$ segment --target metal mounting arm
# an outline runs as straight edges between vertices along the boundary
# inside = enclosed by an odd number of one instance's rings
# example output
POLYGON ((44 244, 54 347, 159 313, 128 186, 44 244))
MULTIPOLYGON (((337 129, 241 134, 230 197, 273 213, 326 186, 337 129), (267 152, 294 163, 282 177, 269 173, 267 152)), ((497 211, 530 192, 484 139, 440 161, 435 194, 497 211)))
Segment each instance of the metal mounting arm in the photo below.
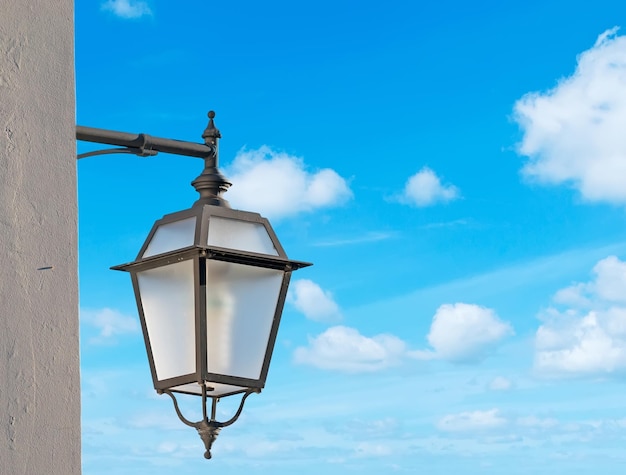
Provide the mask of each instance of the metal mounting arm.
MULTIPOLYGON (((78 125, 76 128, 76 140, 120 146, 130 151, 121 153, 135 153, 140 154, 155 155, 159 152, 175 154, 206 159, 214 155, 216 150, 216 146, 212 144, 205 144, 183 141, 151 136, 146 134, 137 134, 87 127, 78 125)), ((82 154, 77 158, 84 158, 88 154, 82 154)), ((111 151, 110 153, 117 153, 117 151, 111 151)))
POLYGON ((137 134, 80 126, 76 126, 76 136, 77 140, 124 147, 93 151, 78 155, 77 159, 85 158, 98 155, 118 153, 127 153, 142 156, 154 156, 160 152, 200 158, 204 159, 205 164, 202 173, 191 183, 200 196, 195 205, 199 206, 210 205, 229 207, 228 202, 221 196, 232 184, 218 171, 218 140, 221 136, 220 132, 215 126, 214 122, 215 112, 211 111, 208 114, 209 122, 202 135, 205 144, 155 137, 145 134, 137 134))

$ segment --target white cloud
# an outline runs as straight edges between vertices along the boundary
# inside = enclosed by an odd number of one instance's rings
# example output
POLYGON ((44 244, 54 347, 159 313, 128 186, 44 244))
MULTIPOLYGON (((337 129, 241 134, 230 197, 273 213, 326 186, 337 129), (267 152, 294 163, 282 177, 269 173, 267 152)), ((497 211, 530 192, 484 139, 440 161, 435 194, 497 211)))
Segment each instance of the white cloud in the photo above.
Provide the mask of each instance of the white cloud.
POLYGON ((157 452, 166 454, 170 454, 176 452, 179 448, 179 444, 172 442, 167 441, 160 443, 157 447, 157 452))
POLYGON ((506 391, 512 388, 512 382, 508 379, 500 376, 495 378, 489 383, 488 388, 493 391, 506 391))
POLYGON ((396 237, 396 232, 370 231, 354 237, 333 239, 313 243, 314 246, 324 247, 347 246, 366 243, 378 242, 396 237))
POLYGON ((257 150, 243 150, 238 153, 233 162, 225 171, 226 176, 234 183, 225 196, 231 203, 233 207, 244 210, 253 209, 269 217, 278 218, 292 216, 302 212, 341 205, 352 197, 352 193, 345 179, 340 176, 332 169, 323 169, 313 173, 308 171, 302 159, 282 152, 277 152, 266 146, 263 146, 257 150))
POLYGON ((108 0, 100 6, 102 10, 109 11, 119 17, 127 19, 139 18, 146 15, 151 15, 152 13, 151 9, 145 1, 129 0, 108 0))
POLYGON ((441 359, 449 361, 462 363, 479 361, 485 357, 488 350, 507 336, 513 334, 513 330, 509 323, 501 321, 493 310, 477 305, 462 303, 446 304, 439 307, 433 319, 428 337, 428 341, 434 351, 429 350, 411 352, 417 359, 441 359))
POLYGON ((257 439, 245 445, 243 449, 246 457, 256 458, 263 457, 272 457, 279 453, 288 451, 293 449, 291 447, 284 443, 284 441, 274 441, 259 439, 257 439))
POLYGON ((585 284, 581 283, 578 283, 559 290, 553 297, 553 301, 560 304, 581 307, 585 307, 590 305, 590 301, 584 295, 587 290, 585 284))
POLYGON ((456 228, 462 226, 467 226, 473 224, 472 220, 466 219, 459 219, 455 220, 442 222, 434 222, 419 226, 419 229, 429 230, 433 229, 452 228, 456 228))
POLYGON ((98 337, 91 340, 92 343, 102 343, 113 340, 115 336, 140 332, 140 327, 137 318, 131 317, 123 314, 116 310, 108 308, 98 309, 99 310, 87 309, 81 309, 81 319, 90 325, 98 329, 99 333, 98 337))
POLYGON ((398 420, 394 418, 386 418, 382 419, 350 420, 340 426, 337 432, 352 438, 374 438, 393 437, 398 433, 398 429, 400 425, 398 420))
POLYGON ((593 270, 596 276, 596 278, 593 289, 599 297, 607 301, 626 303, 626 262, 622 262, 615 256, 610 256, 597 263, 593 270))
POLYGON ((365 457, 384 457, 388 456, 392 454, 392 450, 390 446, 382 443, 364 442, 359 442, 354 449, 355 456, 360 458, 365 457))
POLYGON ((446 415, 437 421, 436 426, 440 431, 457 433, 466 432, 487 432, 497 430, 505 427, 512 432, 512 436, 517 437, 523 434, 536 433, 537 431, 558 430, 565 430, 565 427, 561 425, 557 419, 550 417, 538 417, 534 415, 527 415, 514 418, 503 415, 499 409, 494 408, 489 410, 478 410, 446 415))
POLYGON ((518 152, 530 158, 522 170, 525 176, 547 184, 568 184, 577 189, 583 198, 590 201, 626 204, 626 135, 623 129, 626 122, 626 37, 617 35, 617 27, 602 33, 592 48, 582 53, 578 58, 576 70, 572 75, 561 80, 556 87, 544 93, 536 92, 525 95, 515 104, 514 116, 524 133, 518 152))
POLYGON ((558 419, 550 418, 541 418, 534 416, 526 416, 520 417, 515 421, 517 425, 522 427, 534 429, 551 429, 559 425, 558 419))
POLYGON ((464 412, 456 414, 450 414, 443 417, 438 421, 436 425, 439 430, 447 432, 470 432, 490 430, 502 427, 507 424, 507 420, 500 413, 498 409, 490 409, 492 410, 464 412))
MULTIPOLYGON (((552 317, 537 330, 535 342, 536 346, 535 366, 538 370, 547 374, 595 375, 615 372, 626 368, 626 343, 624 336, 611 332, 611 322, 607 320, 608 314, 602 314, 592 311, 580 319, 575 316, 561 315, 557 318, 552 317)), ((623 327, 626 320, 626 309, 621 309, 620 319, 623 327)))
POLYGON ((349 372, 370 372, 379 370, 399 364, 408 352, 405 342, 390 334, 381 334, 370 338, 362 335, 356 329, 343 326, 333 326, 315 338, 309 338, 309 347, 300 347, 295 350, 294 359, 295 363, 312 365, 319 368, 349 372))
POLYGON ((612 255, 598 262, 593 268, 594 278, 591 282, 575 284, 556 293, 555 304, 566 304, 566 308, 560 309, 555 306, 546 309, 541 316, 543 322, 536 332, 535 341, 535 368, 541 373, 548 376, 570 375, 575 376, 585 375, 594 376, 626 371, 626 263, 612 255))
POLYGON ((133 414, 126 422, 129 427, 141 429, 153 429, 165 431, 179 430, 185 430, 186 426, 181 424, 175 413, 170 413, 162 411, 157 411, 152 410, 148 411, 139 411, 133 414))
POLYGON ((319 321, 333 322, 341 319, 341 313, 339 308, 333 298, 331 293, 322 289, 319 285, 308 279, 301 279, 293 282, 289 296, 290 302, 309 319, 319 321))
POLYGON ((399 201, 420 207, 430 206, 440 202, 448 202, 458 198, 460 194, 458 188, 451 184, 443 185, 434 171, 427 167, 423 167, 419 172, 409 178, 406 184, 402 195, 399 201))

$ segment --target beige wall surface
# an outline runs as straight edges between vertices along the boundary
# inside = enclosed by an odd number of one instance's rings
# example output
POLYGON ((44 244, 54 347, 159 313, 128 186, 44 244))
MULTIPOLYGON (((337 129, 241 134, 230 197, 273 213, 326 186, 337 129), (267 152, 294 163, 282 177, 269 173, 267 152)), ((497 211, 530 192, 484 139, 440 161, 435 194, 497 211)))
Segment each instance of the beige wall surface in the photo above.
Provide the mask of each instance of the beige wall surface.
POLYGON ((0 0, 0 472, 4 475, 72 475, 80 473, 80 402, 78 316, 76 167, 75 126, 73 1, 68 0, 0 0))

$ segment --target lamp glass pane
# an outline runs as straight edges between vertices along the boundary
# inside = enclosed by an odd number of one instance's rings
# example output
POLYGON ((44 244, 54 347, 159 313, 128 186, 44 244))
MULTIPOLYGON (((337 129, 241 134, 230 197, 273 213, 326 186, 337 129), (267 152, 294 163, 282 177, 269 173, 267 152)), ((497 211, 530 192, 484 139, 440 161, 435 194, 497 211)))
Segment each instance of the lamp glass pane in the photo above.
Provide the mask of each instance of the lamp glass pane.
POLYGON ((152 351, 155 369, 158 381, 196 372, 195 345, 195 314, 193 260, 187 260, 157 268, 138 272, 137 277, 147 332, 152 351))
POLYGON ((213 373, 253 379, 259 379, 267 349, 272 325, 282 284, 283 271, 210 260, 207 263, 207 366, 209 373, 213 373))
POLYGON ((157 229, 150 242, 142 256, 143 258, 187 247, 194 244, 196 221, 196 217, 191 217, 182 220, 160 225, 157 229))
POLYGON ((215 216, 211 216, 209 221, 208 246, 216 246, 233 249, 277 256, 278 253, 264 225, 260 223, 251 222, 232 219, 215 216))

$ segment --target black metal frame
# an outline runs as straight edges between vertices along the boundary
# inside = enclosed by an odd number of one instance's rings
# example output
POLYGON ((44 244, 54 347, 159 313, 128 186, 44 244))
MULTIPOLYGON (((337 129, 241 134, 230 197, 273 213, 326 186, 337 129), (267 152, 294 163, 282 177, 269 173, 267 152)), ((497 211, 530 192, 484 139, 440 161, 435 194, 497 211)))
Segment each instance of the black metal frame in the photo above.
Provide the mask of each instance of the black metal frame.
POLYGON ((211 458, 210 449, 221 429, 234 423, 241 414, 246 398, 253 393, 260 393, 265 384, 275 343, 292 271, 312 264, 305 262, 289 260, 268 220, 255 213, 232 210, 222 195, 231 184, 218 171, 218 139, 222 136, 214 123, 215 112, 208 114, 209 122, 202 135, 204 144, 154 137, 144 134, 133 134, 79 126, 75 127, 77 140, 120 146, 124 148, 107 149, 79 154, 77 159, 112 153, 129 153, 141 156, 153 156, 160 152, 202 158, 205 162, 204 171, 191 183, 201 196, 190 209, 167 215, 155 223, 134 262, 115 266, 110 269, 128 271, 131 276, 154 386, 159 394, 167 394, 172 398, 177 415, 184 424, 196 428, 205 445, 205 458, 211 458), (206 260, 214 260, 283 271, 282 283, 279 291, 264 358, 258 379, 252 379, 208 373, 207 363, 206 308, 206 260), (163 380, 158 380, 141 298, 137 273, 143 270, 165 266, 190 259, 194 260, 194 291, 196 355, 196 372, 163 380), (207 245, 211 216, 263 224, 277 252, 277 256, 207 245), (143 255, 159 226, 192 217, 197 218, 193 245, 181 249, 143 258, 143 255), (181 414, 174 392, 198 396, 199 394, 173 388, 194 383, 200 383, 203 419, 192 423, 181 414), (240 405, 234 416, 226 422, 215 421, 216 405, 220 398, 243 393, 240 405), (212 382, 241 387, 233 392, 210 396, 207 385, 212 382), (212 398, 211 417, 207 416, 207 398, 212 398))
MULTIPOLYGON (((264 387, 292 271, 311 265, 310 263, 292 260, 288 258, 268 220, 258 214, 210 205, 203 205, 167 215, 155 223, 139 252, 135 261, 113 267, 110 269, 130 272, 145 340, 154 386, 157 391, 166 389, 178 392, 185 392, 171 389, 186 384, 206 381, 243 387, 260 389, 264 387), (266 352, 259 379, 252 379, 209 373, 206 367, 207 344, 206 339, 206 295, 205 268, 207 260, 216 260, 243 265, 252 266, 283 271, 283 279, 277 300, 266 352), (196 343, 196 372, 169 379, 158 379, 142 304, 137 274, 142 271, 165 266, 190 259, 194 259, 194 280, 196 343), (213 216, 263 225, 279 256, 274 256, 207 245, 210 221, 213 216), (173 251, 147 257, 143 257, 159 227, 186 219, 196 217, 193 245, 173 251)), ((242 389, 229 394, 237 394, 246 390, 242 389)))

